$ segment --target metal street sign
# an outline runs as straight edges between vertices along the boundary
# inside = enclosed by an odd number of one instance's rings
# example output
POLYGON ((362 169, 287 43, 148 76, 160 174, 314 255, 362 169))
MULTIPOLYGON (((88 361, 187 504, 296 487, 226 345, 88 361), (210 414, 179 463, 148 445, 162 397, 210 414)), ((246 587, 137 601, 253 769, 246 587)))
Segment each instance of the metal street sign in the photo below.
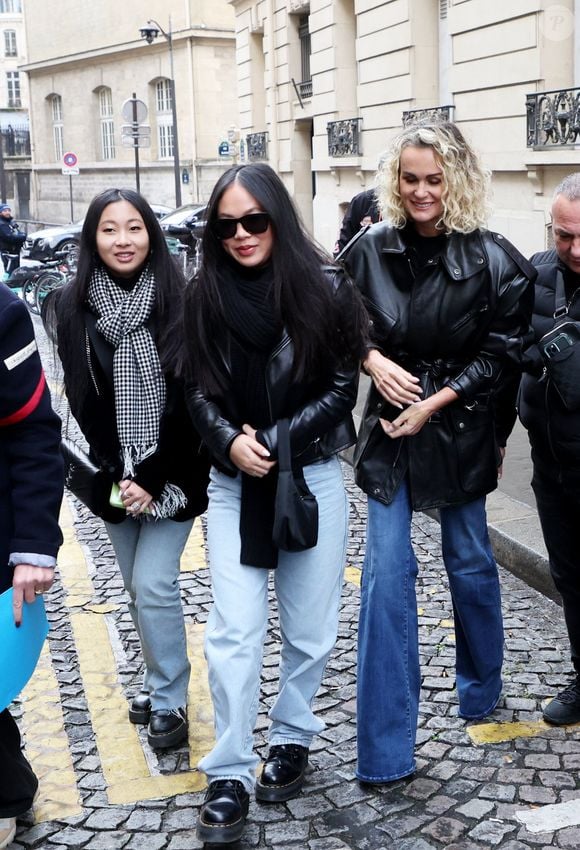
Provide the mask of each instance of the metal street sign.
POLYGON ((143 101, 136 98, 130 98, 123 103, 121 113, 125 121, 136 121, 140 123, 146 119, 148 113, 148 109, 146 105, 143 101))
POLYGON ((123 146, 128 147, 149 148, 151 145, 151 136, 144 136, 129 134, 122 134, 121 138, 121 142, 123 146))
POLYGON ((77 175, 81 172, 78 166, 74 167, 62 167, 62 174, 65 175, 77 175))
POLYGON ((63 156, 63 165, 68 168, 75 168, 78 164, 78 158, 76 154, 72 152, 66 152, 63 156))
POLYGON ((144 137, 151 135, 151 129, 150 125, 138 124, 140 125, 128 124, 123 124, 121 127, 121 133, 124 135, 130 135, 130 134, 144 137))
POLYGON ((218 154, 221 156, 230 156, 230 145, 228 141, 221 141, 218 147, 218 154))

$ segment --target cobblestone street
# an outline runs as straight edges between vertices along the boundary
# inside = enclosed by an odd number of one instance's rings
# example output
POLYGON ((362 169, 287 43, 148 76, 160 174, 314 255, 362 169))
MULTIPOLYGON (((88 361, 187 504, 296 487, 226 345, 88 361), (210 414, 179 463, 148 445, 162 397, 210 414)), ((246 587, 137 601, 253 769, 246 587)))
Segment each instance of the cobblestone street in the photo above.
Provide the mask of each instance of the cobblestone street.
MULTIPOLYGON (((464 850, 580 847, 580 826, 569 826, 550 832, 529 833, 516 815, 533 807, 580 798, 580 727, 552 729, 541 721, 541 704, 567 682, 571 669, 561 608, 501 568, 506 640, 503 699, 488 722, 470 725, 458 718, 454 682, 454 647, 452 609, 441 557, 438 522, 422 514, 414 519, 413 538, 419 564, 418 597, 423 685, 417 748, 417 772, 413 777, 380 787, 362 786, 354 777, 356 753, 356 638, 360 577, 364 548, 366 506, 345 463, 344 471, 351 502, 351 520, 339 635, 317 702, 317 711, 327 725, 311 751, 311 769, 302 795, 284 805, 251 804, 246 834, 238 847, 293 850, 464 850)), ((197 522, 182 561, 181 584, 192 666, 189 745, 159 756, 147 744, 144 730, 128 723, 126 702, 141 684, 141 659, 114 556, 103 526, 81 505, 67 496, 62 516, 65 543, 59 561, 59 578, 46 600, 52 629, 38 669, 14 711, 24 731, 29 756, 41 781, 37 807, 19 827, 14 847, 152 850, 186 850, 203 846, 195 839, 194 825, 205 785, 195 763, 212 745, 212 718, 202 646, 203 630, 211 602, 210 581, 204 555, 203 525, 197 522)), ((262 757, 266 752, 267 709, 275 695, 279 658, 279 632, 273 604, 264 662, 261 709, 255 743, 262 757)), ((49 375, 53 370, 46 345, 45 362, 49 375)), ((57 391, 58 377, 53 375, 53 397, 57 391)))

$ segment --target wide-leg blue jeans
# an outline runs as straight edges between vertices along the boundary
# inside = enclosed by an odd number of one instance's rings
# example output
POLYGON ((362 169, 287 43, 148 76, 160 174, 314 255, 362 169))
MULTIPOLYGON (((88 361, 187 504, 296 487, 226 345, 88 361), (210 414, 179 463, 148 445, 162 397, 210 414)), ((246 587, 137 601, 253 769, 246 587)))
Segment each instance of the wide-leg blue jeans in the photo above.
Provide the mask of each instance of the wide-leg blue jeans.
POLYGON ((124 586, 129 596, 129 611, 140 640, 145 666, 143 690, 150 693, 153 710, 178 708, 187 704, 187 692, 190 674, 190 664, 188 659, 183 611, 180 594, 179 577, 180 559, 194 521, 177 522, 170 519, 153 520, 128 518, 119 524, 105 523, 122 574, 124 586))
MULTIPOLYGON (((253 752, 253 732, 257 716, 263 648, 268 622, 268 590, 269 570, 240 564, 240 537, 241 475, 233 479, 212 468, 210 479, 207 536, 214 603, 206 627, 205 647, 215 719, 216 742, 213 750, 200 761, 198 767, 211 781, 224 778, 239 779, 250 792, 255 782, 255 771, 259 760, 253 752)), ((327 660, 336 641, 347 536, 348 508, 339 461, 333 458, 326 462, 311 464, 304 468, 305 482, 317 499, 319 510, 319 531, 317 547, 302 552, 279 552, 278 566, 274 571, 274 587, 278 603, 281 644, 281 655, 278 694, 270 713, 269 745, 293 743, 308 747, 314 735, 323 730, 325 724, 313 714, 312 704, 321 682, 327 660)))
MULTIPOLYGON (((368 498, 367 544, 362 581, 358 652, 357 710, 358 752, 357 777, 363 781, 379 783, 392 781, 415 771, 414 753, 421 679, 420 674, 416 590, 417 564, 411 542, 412 509, 407 484, 403 481, 390 505, 368 498)), ((471 719, 482 718, 492 712, 500 696, 503 653, 503 629, 499 580, 488 537, 484 497, 460 506, 441 508, 440 513, 443 556, 452 595, 456 643, 456 678, 460 716, 471 719)))

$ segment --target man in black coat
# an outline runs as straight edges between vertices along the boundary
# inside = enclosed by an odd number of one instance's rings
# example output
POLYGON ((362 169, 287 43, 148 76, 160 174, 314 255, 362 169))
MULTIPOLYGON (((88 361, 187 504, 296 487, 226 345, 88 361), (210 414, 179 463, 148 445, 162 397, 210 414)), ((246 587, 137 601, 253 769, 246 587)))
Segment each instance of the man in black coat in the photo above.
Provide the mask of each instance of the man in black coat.
MULTIPOLYGON (((580 320, 580 172, 568 176, 556 187, 552 207, 552 227, 555 249, 534 255, 531 261, 538 271, 533 319, 535 344, 528 352, 529 363, 521 384, 518 408, 521 421, 528 431, 533 461, 533 486, 553 580, 561 596, 575 674, 571 683, 544 708, 543 715, 547 722, 557 725, 580 722, 580 547, 578 541, 578 528, 580 517, 580 410, 569 410, 564 405, 545 369, 537 343, 556 323, 554 317, 557 277, 563 277, 569 319, 580 320)), ((575 380, 580 382, 580 370, 575 380)))
POLYGON ((6 204, 0 204, 0 252, 5 269, 6 274, 11 274, 20 264, 20 251, 26 238, 26 234, 21 232, 18 225, 12 216, 12 212, 10 206, 6 204), (6 255, 12 255, 9 259, 6 255))
MULTIPOLYGON (((60 451, 60 422, 52 408, 29 314, 24 304, 5 285, 0 283, 0 593, 13 587, 13 613, 16 626, 21 624, 24 605, 34 601, 35 595, 49 589, 53 581, 57 551, 63 539, 57 521, 63 490, 63 467, 60 451)), ((0 711, 0 848, 7 846, 14 836, 17 816, 30 809, 39 782, 22 752, 19 730, 9 711, 0 711)))
POLYGON ((369 189, 358 194, 353 197, 348 207, 342 222, 340 233, 334 249, 335 256, 344 248, 362 227, 368 224, 375 223, 380 220, 380 212, 377 197, 374 189, 369 189))

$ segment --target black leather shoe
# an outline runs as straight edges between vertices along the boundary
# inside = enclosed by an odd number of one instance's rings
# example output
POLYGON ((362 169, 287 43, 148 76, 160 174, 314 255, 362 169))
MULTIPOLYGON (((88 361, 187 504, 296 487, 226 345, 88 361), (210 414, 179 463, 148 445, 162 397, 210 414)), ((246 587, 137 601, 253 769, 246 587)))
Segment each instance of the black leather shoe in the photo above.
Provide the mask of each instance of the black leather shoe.
POLYGON ((303 786, 306 768, 308 764, 308 748, 295 744, 286 744, 284 745, 275 745, 271 747, 260 777, 256 786, 256 799, 267 802, 280 802, 288 800, 296 796, 303 786))
POLYGON ((210 783, 201 807, 196 830, 197 838, 207 844, 226 844, 238 841, 242 834, 248 813, 249 805, 249 796, 242 782, 235 780, 216 780, 210 783))
POLYGON ((543 717, 545 721, 553 725, 563 725, 580 723, 580 674, 543 709, 543 717))
POLYGON ((155 749, 166 749, 177 745, 187 738, 188 730, 187 714, 184 706, 179 708, 168 710, 163 709, 151 711, 147 736, 150 746, 155 749))
POLYGON ((141 725, 146 725, 149 723, 151 711, 151 703, 149 693, 142 691, 134 697, 129 709, 129 719, 131 723, 141 725))

